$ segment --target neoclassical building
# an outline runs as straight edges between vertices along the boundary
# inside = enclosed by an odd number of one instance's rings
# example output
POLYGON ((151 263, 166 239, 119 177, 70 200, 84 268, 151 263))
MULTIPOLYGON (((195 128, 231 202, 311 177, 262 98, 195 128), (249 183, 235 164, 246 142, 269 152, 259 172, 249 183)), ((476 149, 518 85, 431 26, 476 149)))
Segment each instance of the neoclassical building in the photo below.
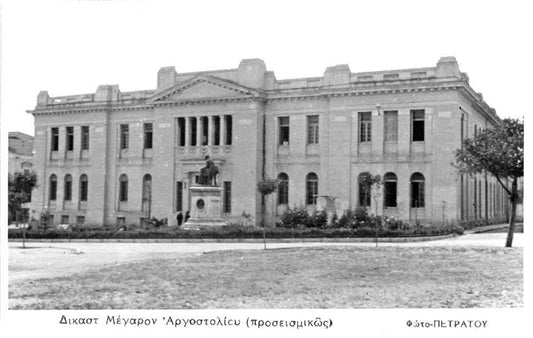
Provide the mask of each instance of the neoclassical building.
POLYGON ((176 224, 176 215, 190 209, 189 188, 195 183, 207 154, 221 170, 219 181, 223 191, 223 212, 228 221, 239 222, 261 218, 261 199, 255 184, 264 177, 277 178, 281 181, 277 193, 267 199, 266 218, 271 223, 288 207, 305 206, 310 210, 323 208, 328 200, 338 213, 360 206, 368 206, 370 212, 435 224, 475 220, 486 222, 505 218, 507 210, 506 196, 493 178, 485 175, 474 177, 459 175, 452 165, 455 150, 460 147, 463 139, 500 123, 500 119, 477 92, 471 88, 467 74, 461 72, 455 57, 442 57, 434 67, 353 73, 347 65, 329 66, 321 77, 278 80, 261 59, 242 59, 239 68, 178 74, 173 66, 161 68, 157 75, 157 89, 121 93, 118 85, 101 85, 94 93, 51 98, 45 90, 39 93, 35 109, 28 111, 35 117, 35 150, 34 167, 39 177, 39 185, 32 201, 35 211, 49 210, 53 223, 120 224, 138 224, 146 217, 167 218, 170 226, 176 224), (385 182, 377 197, 362 183, 361 176, 380 174, 385 182))

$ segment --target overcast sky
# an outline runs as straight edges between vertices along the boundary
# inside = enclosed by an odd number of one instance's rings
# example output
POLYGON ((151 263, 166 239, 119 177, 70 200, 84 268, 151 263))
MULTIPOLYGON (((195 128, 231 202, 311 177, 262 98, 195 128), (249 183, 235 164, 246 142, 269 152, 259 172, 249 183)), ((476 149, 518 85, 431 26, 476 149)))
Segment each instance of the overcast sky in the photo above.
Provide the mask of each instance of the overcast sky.
POLYGON ((524 100, 530 96, 533 55, 531 49, 531 13, 526 1, 351 1, 347 2, 333 1, 191 1, 187 3, 159 1, 17 1, 2 2, 2 116, 2 129, 33 134, 33 117, 24 111, 35 108, 37 92, 46 89, 53 96, 94 93, 99 84, 119 84, 122 91, 155 89, 158 68, 173 65, 180 72, 236 68, 242 58, 262 58, 278 79, 321 76, 327 66, 348 63, 352 72, 435 66, 441 56, 456 56, 462 71, 468 73, 471 86, 482 95, 501 117, 517 117, 526 115, 524 100))

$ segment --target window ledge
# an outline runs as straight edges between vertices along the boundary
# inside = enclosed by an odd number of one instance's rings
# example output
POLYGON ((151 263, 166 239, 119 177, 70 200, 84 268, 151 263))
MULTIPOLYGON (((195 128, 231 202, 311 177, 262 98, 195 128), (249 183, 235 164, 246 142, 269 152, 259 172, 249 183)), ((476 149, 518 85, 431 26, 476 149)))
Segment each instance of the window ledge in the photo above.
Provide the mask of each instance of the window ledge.
POLYGON ((319 155, 319 145, 318 143, 316 144, 307 144, 306 147, 306 155, 319 155))
POLYGON ((128 211, 128 201, 119 201, 118 208, 119 211, 128 211))
POLYGON ((151 148, 145 148, 147 149, 143 149, 143 158, 150 158, 150 160, 153 156, 153 149, 151 148))
POLYGON ((52 151, 51 154, 51 159, 54 160, 58 160, 62 157, 60 157, 60 152, 58 151, 52 151))
POLYGON ((281 144, 283 145, 278 145, 277 150, 278 155, 284 156, 289 155, 290 151, 290 147, 289 144, 281 144))

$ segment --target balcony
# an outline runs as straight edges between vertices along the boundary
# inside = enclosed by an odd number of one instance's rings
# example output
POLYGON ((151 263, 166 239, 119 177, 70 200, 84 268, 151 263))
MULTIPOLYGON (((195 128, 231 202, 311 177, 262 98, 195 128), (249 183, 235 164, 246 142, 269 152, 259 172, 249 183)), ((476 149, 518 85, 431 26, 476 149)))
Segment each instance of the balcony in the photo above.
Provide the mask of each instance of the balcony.
POLYGON ((175 147, 175 158, 191 158, 208 155, 215 157, 227 157, 231 156, 232 145, 210 145, 208 146, 179 146, 175 147))
POLYGON ((288 143, 284 143, 277 146, 277 155, 280 156, 288 156, 290 153, 290 146, 288 143))

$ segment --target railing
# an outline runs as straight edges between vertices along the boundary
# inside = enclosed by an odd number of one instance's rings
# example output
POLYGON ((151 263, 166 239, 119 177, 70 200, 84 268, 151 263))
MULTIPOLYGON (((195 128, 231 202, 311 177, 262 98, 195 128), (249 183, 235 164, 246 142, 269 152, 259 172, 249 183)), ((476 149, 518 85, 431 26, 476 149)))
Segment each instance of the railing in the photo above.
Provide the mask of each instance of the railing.
POLYGON ((211 145, 209 146, 177 146, 175 151, 176 157, 182 157, 203 155, 226 156, 231 153, 232 145, 211 145))

